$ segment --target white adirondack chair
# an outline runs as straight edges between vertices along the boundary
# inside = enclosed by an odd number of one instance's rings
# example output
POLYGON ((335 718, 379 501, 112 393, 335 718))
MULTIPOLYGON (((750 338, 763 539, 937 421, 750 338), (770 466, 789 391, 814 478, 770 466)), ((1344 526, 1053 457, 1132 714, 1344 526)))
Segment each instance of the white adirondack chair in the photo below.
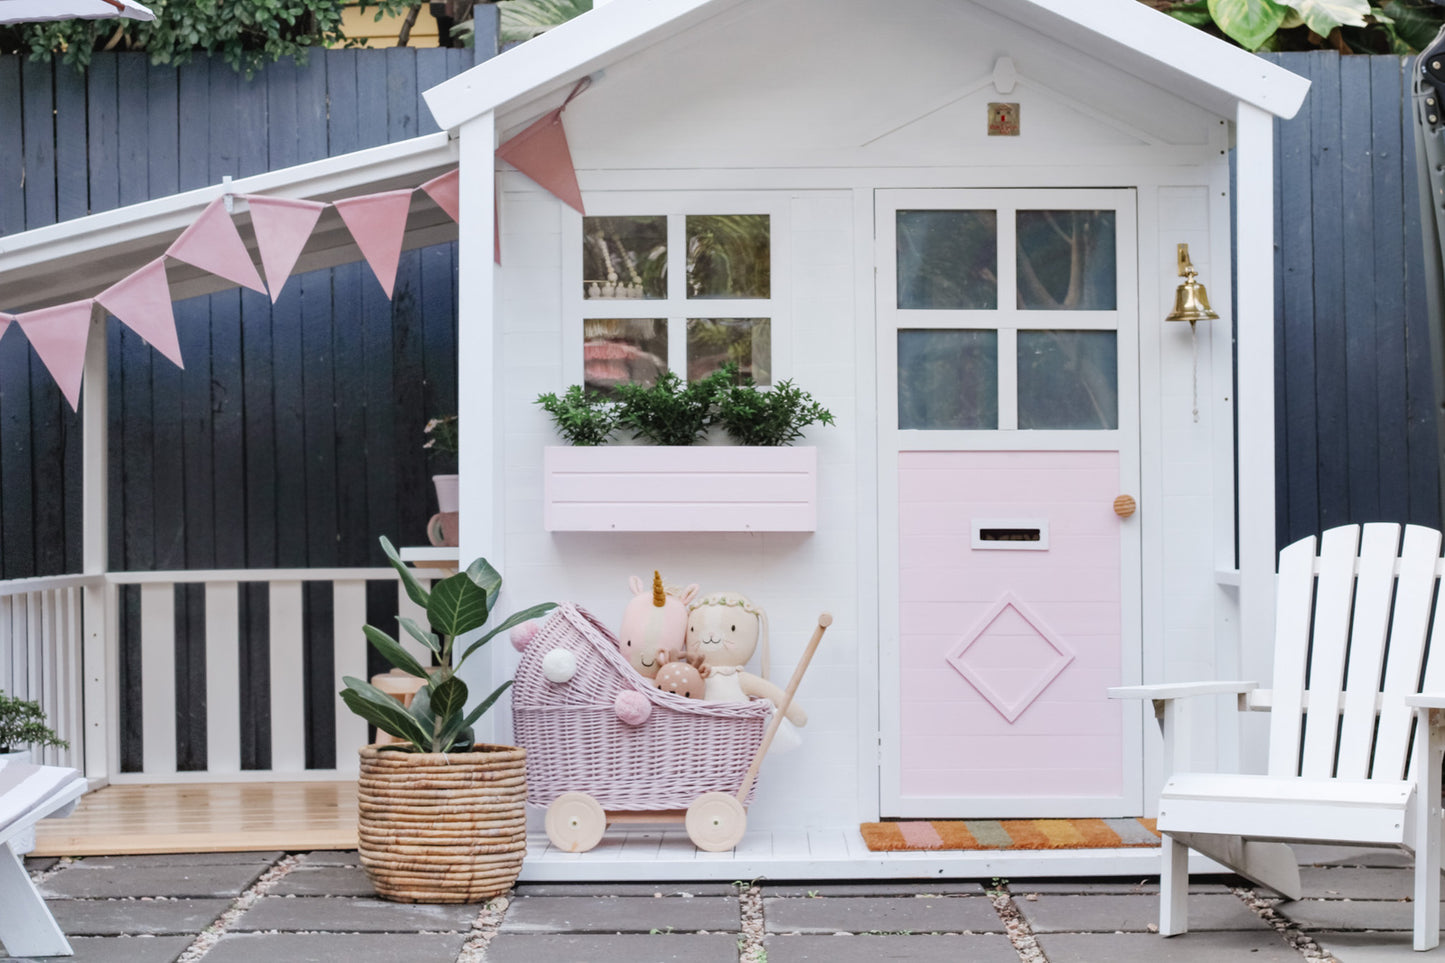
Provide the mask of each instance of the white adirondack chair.
POLYGON ((1402 549, 1398 524, 1336 527, 1323 534, 1317 558, 1313 535, 1287 547, 1280 553, 1272 692, 1241 682, 1145 685, 1110 689, 1112 697, 1151 699, 1164 736, 1167 779, 1159 800, 1158 827, 1163 835, 1160 932, 1169 936, 1187 931, 1188 850, 1195 850, 1292 900, 1301 896, 1298 868, 1288 842, 1394 846, 1415 854, 1414 949, 1427 950, 1440 943, 1441 754, 1445 752, 1445 599, 1430 615, 1442 569, 1440 532, 1408 525, 1402 549), (1271 710, 1268 775, 1246 775, 1172 771, 1180 720, 1178 698, 1237 693, 1241 709, 1271 710))
POLYGON ((72 956, 73 950, 18 857, 11 848, 10 840, 47 816, 66 815, 87 788, 87 780, 75 769, 0 760, 0 940, 11 957, 72 956))

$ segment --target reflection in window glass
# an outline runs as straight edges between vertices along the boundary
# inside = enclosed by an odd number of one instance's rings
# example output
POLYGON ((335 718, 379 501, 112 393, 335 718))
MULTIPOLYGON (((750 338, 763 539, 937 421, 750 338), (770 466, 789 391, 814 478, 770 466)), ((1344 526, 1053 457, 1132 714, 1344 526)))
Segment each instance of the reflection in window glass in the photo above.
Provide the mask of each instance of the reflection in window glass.
POLYGON ((584 297, 588 299, 660 299, 666 297, 667 241, 667 220, 665 216, 641 216, 637 217, 583 217, 583 253, 584 297))
POLYGON ((687 380, 693 381, 706 376, 730 361, 738 365, 740 375, 760 385, 771 385, 771 356, 770 319, 688 319, 687 324, 687 380))
POLYGON ((686 220, 687 258, 687 297, 692 298, 770 298, 770 215, 688 215, 686 220))
POLYGON ((1018 363, 1018 427, 1024 429, 1117 429, 1118 423, 1117 359, 1115 331, 1052 331, 1019 331, 1017 337, 1018 363))
POLYGON ((1017 308, 1040 310, 1114 310, 1117 305, 1115 223, 1115 211, 1066 210, 1061 211, 1022 210, 1017 212, 1017 308))
POLYGON ((668 342, 666 321, 662 319, 588 319, 583 321, 584 339, 584 380, 586 388, 610 394, 619 383, 629 382, 652 385, 667 368, 668 342))
POLYGON ((992 330, 907 330, 898 330, 898 404, 900 429, 996 429, 998 424, 997 332, 992 330))
POLYGON ((905 210, 897 212, 896 225, 897 243, 898 307, 902 309, 946 309, 991 310, 997 307, 997 213, 990 210, 905 210))

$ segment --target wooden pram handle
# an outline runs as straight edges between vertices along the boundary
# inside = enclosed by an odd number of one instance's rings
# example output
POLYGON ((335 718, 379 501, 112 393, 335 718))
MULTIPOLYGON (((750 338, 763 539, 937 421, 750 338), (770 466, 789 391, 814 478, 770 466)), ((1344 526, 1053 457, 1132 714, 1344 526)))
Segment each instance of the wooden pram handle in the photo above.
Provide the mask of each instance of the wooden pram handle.
POLYGON ((748 793, 756 779, 762 762, 789 708, 803 676, 826 630, 834 622, 831 614, 825 612, 819 616, 817 626, 785 690, 782 704, 777 706, 771 722, 736 795, 738 802, 744 804, 748 793))

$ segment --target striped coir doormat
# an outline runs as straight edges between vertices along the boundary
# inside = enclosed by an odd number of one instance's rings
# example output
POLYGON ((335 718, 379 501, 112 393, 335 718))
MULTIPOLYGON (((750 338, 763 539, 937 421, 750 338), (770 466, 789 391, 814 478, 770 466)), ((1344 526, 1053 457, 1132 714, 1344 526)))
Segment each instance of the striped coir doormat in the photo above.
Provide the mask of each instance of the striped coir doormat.
POLYGON ((1082 849, 1160 846, 1160 840, 1153 819, 1138 818, 1073 819, 969 820, 898 821, 863 823, 859 828, 870 851, 945 850, 1017 850, 1082 849))

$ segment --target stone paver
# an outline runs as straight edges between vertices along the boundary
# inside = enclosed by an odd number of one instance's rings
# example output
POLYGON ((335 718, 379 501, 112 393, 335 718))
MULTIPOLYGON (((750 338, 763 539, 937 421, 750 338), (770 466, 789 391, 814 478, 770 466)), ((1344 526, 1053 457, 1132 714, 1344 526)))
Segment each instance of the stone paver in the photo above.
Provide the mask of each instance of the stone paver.
POLYGON ((375 896, 375 890, 363 869, 359 866, 331 865, 299 866, 280 879, 270 891, 273 896, 375 896))
POLYGON ((620 897, 676 897, 737 896, 738 888, 730 883, 688 882, 661 882, 657 883, 612 883, 601 885, 593 883, 522 883, 516 887, 515 892, 518 897, 594 897, 603 894, 620 897))
POLYGON ((204 957, 205 963, 367 963, 449 963, 454 960, 466 938, 466 934, 281 934, 228 934, 204 957))
MULTIPOLYGON (((1036 901, 1014 898, 1035 933, 1064 932, 1147 932, 1149 927, 1158 923, 1159 898, 1152 895, 1076 895, 1058 894, 1042 896, 1036 901)), ((1188 904, 1188 918, 1190 931, 1268 929, 1267 925, 1242 900, 1230 894, 1212 895, 1191 895, 1188 904)))
POLYGON ((267 868, 267 864, 258 862, 209 864, 176 863, 167 865, 94 864, 88 859, 60 870, 40 886, 42 896, 60 898, 189 897, 235 897, 250 886, 267 868))
POLYGON ((317 931, 341 933, 390 933, 467 931, 479 912, 479 906, 470 904, 409 904, 370 899, 315 897, 267 897, 260 898, 232 927, 234 932, 276 931, 317 931))
POLYGON ((1018 963, 1019 955, 1005 935, 994 934, 939 936, 869 936, 772 935, 766 938, 767 963, 873 963, 877 961, 915 961, 919 963, 1018 963))
POLYGON ((1399 963, 1429 961, 1441 958, 1441 951, 1415 953, 1412 944, 1412 933, 1408 931, 1386 932, 1325 932, 1310 933, 1318 944, 1341 963, 1399 963))
POLYGON ((196 934, 212 922, 232 904, 229 899, 168 899, 164 900, 50 900, 48 904, 62 931, 69 935, 103 936, 196 934))
MULTIPOLYGON (((1046 894, 1159 894, 1158 877, 1143 878, 1097 879, 1076 880, 1068 879, 1011 879, 1008 883, 1009 890, 1017 899, 1029 893, 1046 894)), ((1194 893, 1226 894, 1232 886, 1247 885, 1244 881, 1236 877, 1204 876, 1192 876, 1190 880, 1189 892, 1194 893)))
MULTIPOLYGON (((68 938, 75 955, 67 957, 26 958, 60 961, 68 963, 172 963, 194 940, 189 936, 149 937, 90 937, 76 936, 68 938)), ((0 959, 13 959, 8 956, 0 955, 0 959)))
POLYGON ((320 850, 298 855, 298 865, 302 867, 341 866, 360 866, 360 860, 359 853, 355 850, 320 850))
POLYGON ((1276 911, 1308 930, 1334 930, 1341 931, 1364 930, 1411 930, 1413 926, 1413 903, 1401 901, 1367 900, 1305 900, 1278 903, 1276 911))
MULTIPOLYGON (((662 935, 625 934, 559 934, 527 935, 512 933, 498 933, 485 950, 487 963, 738 963, 737 935, 718 934, 662 935)), ((214 963, 209 956, 206 963, 214 963)))
POLYGON ((764 913, 767 932, 784 934, 883 933, 912 934, 972 932, 1004 932, 1004 925, 986 897, 941 897, 935 898, 899 896, 802 899, 765 898, 764 913))
POLYGON ((984 895, 986 885, 981 881, 935 881, 921 880, 897 882, 886 881, 847 883, 807 883, 783 885, 762 884, 762 891, 765 897, 792 897, 803 898, 826 897, 858 897, 930 894, 943 895, 984 895))
MULTIPOLYGON (((533 897, 512 899, 501 926, 501 932, 516 933, 634 933, 649 934, 655 931, 674 933, 706 931, 738 932, 741 924, 738 900, 734 897, 661 898, 649 897, 533 897)), ((600 887, 604 893, 612 887, 600 887)))
POLYGON ((26 871, 32 874, 42 872, 49 869, 58 863, 59 859, 55 857, 27 857, 23 860, 26 871))
POLYGON ((1409 899, 1413 892, 1413 874, 1395 869, 1345 866, 1324 868, 1302 866, 1300 874, 1304 897, 1310 899, 1347 899, 1400 900, 1409 899))
POLYGON ((137 868, 215 866, 260 864, 269 865, 280 859, 285 854, 280 851, 247 851, 240 852, 170 854, 151 854, 101 857, 91 856, 77 860, 73 865, 86 867, 137 868))
POLYGON ((1272 930, 1257 931, 1195 932, 1168 938, 1146 933, 1082 933, 1037 935, 1037 943, 1051 963, 1183 963, 1224 963, 1228 961, 1248 961, 1252 963, 1299 963, 1302 956, 1272 930))

